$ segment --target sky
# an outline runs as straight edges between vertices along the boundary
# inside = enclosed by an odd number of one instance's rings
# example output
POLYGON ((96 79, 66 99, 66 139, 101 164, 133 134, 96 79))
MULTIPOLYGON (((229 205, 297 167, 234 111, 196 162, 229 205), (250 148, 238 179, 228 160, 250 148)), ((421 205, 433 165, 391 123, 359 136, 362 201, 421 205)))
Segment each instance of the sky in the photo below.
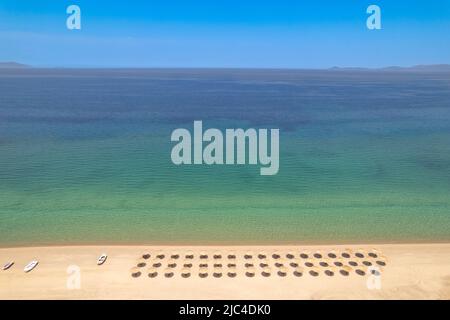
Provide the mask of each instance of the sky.
POLYGON ((408 66, 420 64, 450 63, 450 0, 444 0, 329 0, 292 1, 240 0, 177 0, 115 1, 95 0, 0 0, 0 61, 14 61, 40 67, 200 67, 299 68, 360 67, 408 66), (81 8, 81 30, 68 30, 66 26, 66 7, 75 4, 81 8), (366 10, 371 3, 381 7, 381 30, 369 30, 366 26, 367 15, 366 10))

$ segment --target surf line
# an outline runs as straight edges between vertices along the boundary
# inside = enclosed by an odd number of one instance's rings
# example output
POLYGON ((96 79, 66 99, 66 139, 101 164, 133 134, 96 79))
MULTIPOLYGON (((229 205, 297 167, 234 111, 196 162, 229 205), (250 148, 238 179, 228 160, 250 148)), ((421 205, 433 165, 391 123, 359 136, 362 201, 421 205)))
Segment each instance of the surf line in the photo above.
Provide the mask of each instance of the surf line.
POLYGON ((193 164, 198 165, 202 164, 211 165, 246 165, 244 164, 254 165, 261 164, 260 175, 276 175, 279 170, 279 129, 270 129, 270 143, 268 140, 268 129, 258 129, 250 128, 246 130, 240 128, 236 129, 225 129, 225 136, 220 129, 210 128, 203 132, 203 125, 202 121, 194 121, 193 128, 193 139, 190 130, 183 128, 178 128, 173 131, 171 135, 171 142, 178 142, 173 147, 171 153, 171 159, 174 165, 189 165, 193 164))

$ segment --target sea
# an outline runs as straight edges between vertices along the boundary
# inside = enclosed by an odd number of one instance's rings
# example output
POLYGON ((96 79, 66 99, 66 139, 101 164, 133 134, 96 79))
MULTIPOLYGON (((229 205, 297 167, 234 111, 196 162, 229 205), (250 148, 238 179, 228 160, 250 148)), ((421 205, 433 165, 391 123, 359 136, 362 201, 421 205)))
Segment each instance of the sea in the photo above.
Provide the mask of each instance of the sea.
POLYGON ((91 244, 200 244, 301 244, 450 242, 450 72, 396 70, 177 69, 57 69, 24 68, 20 69, 0 69, 0 247, 23 246, 91 244), (178 128, 192 129, 194 120, 201 120, 204 128, 263 128, 280 130, 279 173, 271 176, 260 175, 260 165, 174 165, 171 159, 171 132, 178 128))

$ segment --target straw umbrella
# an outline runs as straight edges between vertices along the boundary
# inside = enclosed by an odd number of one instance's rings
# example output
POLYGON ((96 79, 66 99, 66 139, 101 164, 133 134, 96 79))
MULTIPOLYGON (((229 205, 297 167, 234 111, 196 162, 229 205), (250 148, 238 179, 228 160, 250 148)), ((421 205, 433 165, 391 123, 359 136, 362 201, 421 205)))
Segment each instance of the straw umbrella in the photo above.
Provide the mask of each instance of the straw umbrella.
POLYGON ((186 259, 190 259, 190 260, 194 258, 194 253, 192 251, 188 251, 187 253, 186 251, 185 258, 186 259))
POLYGON ((172 268, 166 268, 164 272, 164 276, 167 278, 170 278, 174 276, 174 273, 172 268))
POLYGON ((141 274, 141 269, 138 267, 135 267, 131 268, 130 272, 132 277, 135 278, 139 277, 140 275, 141 277, 142 272, 141 274))
POLYGON ((215 267, 213 271, 213 275, 215 278, 219 278, 222 277, 222 268, 216 267, 215 267))
POLYGON ((236 258, 236 253, 234 252, 229 252, 227 258, 230 260, 235 260, 236 258))
POLYGON ((269 266, 269 261, 266 259, 261 259, 260 262, 260 267, 264 268, 269 266))
POLYGON ((235 265, 234 267, 229 267, 228 271, 227 273, 228 277, 232 278, 236 277, 237 273, 235 265))
POLYGON ((271 269, 270 267, 264 267, 262 273, 261 272, 262 276, 266 277, 270 277, 271 275, 272 270, 271 269))
POLYGON ((367 268, 362 266, 359 267, 355 269, 355 273, 361 276, 365 276, 366 274, 367 268))
POLYGON ((152 267, 157 268, 161 267, 162 264, 158 260, 154 260, 152 264, 152 267))
POLYGON ((333 264, 338 267, 342 267, 344 264, 344 260, 342 259, 336 259, 333 264))
POLYGON ((236 268, 236 263, 228 263, 227 266, 229 268, 236 268))
POLYGON ((278 269, 278 273, 277 271, 278 276, 283 277, 285 277, 287 274, 287 268, 283 266, 279 268, 278 269))
POLYGON ((279 259, 275 262, 275 266, 277 267, 281 267, 285 265, 286 263, 286 261, 285 260, 280 258, 281 259, 279 259))
POLYGON ((175 259, 170 259, 168 262, 168 267, 173 268, 174 268, 178 265, 177 264, 175 259))
POLYGON ((365 250, 361 248, 357 250, 356 249, 355 256, 358 258, 363 258, 367 256, 367 254, 366 250, 365 250))
POLYGON ((334 259, 338 258, 337 257, 337 254, 335 250, 331 250, 328 254, 328 257, 334 259))
POLYGON ((158 274, 157 270, 155 269, 157 268, 151 267, 149 268, 148 269, 148 277, 153 278, 155 278, 158 274))
POLYGON ((366 259, 364 261, 363 259, 361 263, 366 266, 368 267, 373 265, 372 262, 366 259))
POLYGON ((180 256, 178 252, 172 252, 171 256, 169 257, 172 259, 176 259, 174 260, 179 259, 180 256))
POLYGON ((309 274, 312 276, 316 277, 319 276, 320 272, 320 269, 317 267, 311 267, 309 270, 309 274))
POLYGON ((379 255, 376 261, 376 264, 380 265, 378 266, 383 266, 383 267, 387 265, 387 258, 384 256, 380 255, 380 257, 379 255))
POLYGON ((250 262, 246 262, 244 266, 247 268, 254 267, 254 263, 252 261, 250 262))
POLYGON ((201 268, 207 268, 208 267, 208 263, 200 263, 199 266, 201 268))
POLYGON ((183 268, 181 271, 181 276, 184 278, 189 278, 191 275, 191 270, 188 268, 183 268))
POLYGON ((306 250, 305 250, 300 253, 300 257, 303 259, 308 259, 310 255, 310 252, 306 250))
POLYGON ((183 266, 185 268, 191 268, 192 267, 192 263, 189 261, 184 261, 183 266))
POLYGON ((280 259, 281 256, 279 252, 277 251, 276 251, 272 254, 272 258, 275 259, 280 259))
POLYGON ((305 262, 305 266, 310 267, 310 268, 314 266, 314 260, 309 258, 309 260, 308 258, 305 262))
POLYGON ((146 260, 150 258, 151 257, 150 253, 144 253, 143 255, 142 253, 142 258, 146 260))
POLYGON ((349 266, 344 265, 344 266, 341 267, 340 273, 345 276, 348 276, 353 270, 353 268, 349 266))
POLYGON ((347 262, 348 264, 349 265, 353 267, 354 267, 358 266, 358 262, 355 260, 351 260, 347 262))
POLYGON ((341 254, 342 257, 347 259, 350 258, 351 258, 352 252, 353 254, 352 250, 347 248, 347 249, 344 250, 341 254))
POLYGON ((295 257, 295 253, 291 251, 287 253, 286 256, 287 259, 294 259, 295 257))
POLYGON ((222 259, 222 254, 219 252, 215 252, 213 255, 213 259, 217 259, 215 260, 219 259, 222 259))
POLYGON ((147 260, 143 258, 142 258, 138 259, 138 260, 136 264, 137 267, 142 268, 140 267, 145 267, 147 264, 147 260))
POLYGON ((377 258, 380 254, 379 250, 378 250, 374 248, 373 248, 369 251, 368 256, 372 258, 377 258))
POLYGON ((161 260, 165 258, 165 254, 161 251, 160 251, 156 254, 156 258, 161 259, 161 260))
POLYGON ((267 253, 263 251, 259 252, 257 257, 260 259, 266 259, 267 257, 267 253))
POLYGON ((255 275, 255 268, 253 267, 249 267, 251 268, 247 268, 245 274, 248 277, 254 277, 255 275))
POLYGON ((293 273, 296 277, 300 277, 302 276, 304 271, 302 267, 296 267, 293 273))
POLYGON ((244 254, 244 259, 248 260, 253 258, 253 252, 249 251, 244 254))
POLYGON ((300 259, 294 259, 296 260, 292 260, 289 264, 290 266, 294 268, 298 267, 301 263, 300 259))
POLYGON ((221 268, 223 265, 222 261, 218 260, 219 261, 215 261, 213 266, 217 268, 221 268))
POLYGON ((326 268, 324 272, 327 276, 334 276, 336 273, 336 268, 332 266, 330 266, 326 268))
POLYGON ((313 255, 314 258, 318 259, 322 259, 323 255, 321 252, 322 251, 316 251, 313 255))
POLYGON ((205 252, 203 251, 201 252, 199 258, 200 256, 200 259, 204 260, 208 259, 208 254, 205 252))
POLYGON ((327 261, 325 260, 323 260, 319 262, 319 265, 322 267, 328 267, 329 265, 327 261))
POLYGON ((199 270, 199 277, 202 278, 206 278, 208 276, 208 272, 207 268, 205 268, 201 267, 199 270))

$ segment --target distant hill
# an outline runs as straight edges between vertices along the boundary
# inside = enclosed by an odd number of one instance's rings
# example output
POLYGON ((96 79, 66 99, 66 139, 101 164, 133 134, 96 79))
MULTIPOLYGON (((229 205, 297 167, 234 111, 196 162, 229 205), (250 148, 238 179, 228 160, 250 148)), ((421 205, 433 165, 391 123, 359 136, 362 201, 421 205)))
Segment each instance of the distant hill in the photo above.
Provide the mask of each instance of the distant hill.
POLYGON ((30 66, 23 64, 15 62, 0 62, 0 68, 26 68, 30 67, 30 66))
POLYGON ((437 64, 433 65, 419 65, 408 67, 391 66, 387 67, 379 68, 374 68, 352 67, 334 67, 328 69, 333 70, 340 71, 338 70, 347 71, 379 71, 377 70, 384 71, 411 71, 434 72, 450 72, 450 64, 437 64))

